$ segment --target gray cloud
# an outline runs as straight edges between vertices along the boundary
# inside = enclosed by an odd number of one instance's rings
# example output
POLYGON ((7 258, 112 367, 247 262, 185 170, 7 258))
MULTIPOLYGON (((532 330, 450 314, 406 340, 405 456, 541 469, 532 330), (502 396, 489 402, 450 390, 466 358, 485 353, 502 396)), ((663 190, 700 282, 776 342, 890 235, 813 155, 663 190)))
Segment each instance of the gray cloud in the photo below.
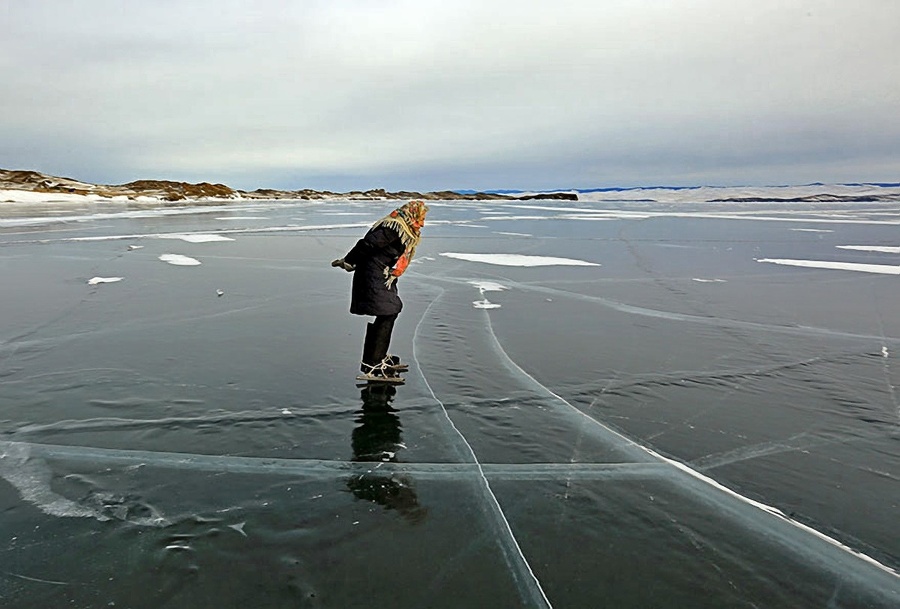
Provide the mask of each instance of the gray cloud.
POLYGON ((900 4, 890 1, 687 1, 411 1, 172 1, 156 2, 83 0, 77 3, 44 0, 10 4, 0 48, 0 69, 5 91, 0 100, 0 167, 30 167, 108 183, 146 177, 223 181, 240 187, 395 188, 586 187, 612 185, 897 180, 900 169, 900 43, 892 30, 900 20, 900 4))

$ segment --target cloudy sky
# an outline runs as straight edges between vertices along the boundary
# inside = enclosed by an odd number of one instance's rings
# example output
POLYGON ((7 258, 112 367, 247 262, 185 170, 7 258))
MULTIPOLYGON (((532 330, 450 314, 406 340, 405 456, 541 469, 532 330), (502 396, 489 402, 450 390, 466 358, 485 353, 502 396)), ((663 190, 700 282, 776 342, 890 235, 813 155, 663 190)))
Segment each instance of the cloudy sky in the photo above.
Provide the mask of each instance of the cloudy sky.
POLYGON ((0 168, 27 168, 106 184, 146 178, 223 182, 238 188, 397 189, 539 189, 650 185, 751 185, 900 180, 900 1, 887 0, 255 0, 34 0, 1 2, 0 19, 0 168))

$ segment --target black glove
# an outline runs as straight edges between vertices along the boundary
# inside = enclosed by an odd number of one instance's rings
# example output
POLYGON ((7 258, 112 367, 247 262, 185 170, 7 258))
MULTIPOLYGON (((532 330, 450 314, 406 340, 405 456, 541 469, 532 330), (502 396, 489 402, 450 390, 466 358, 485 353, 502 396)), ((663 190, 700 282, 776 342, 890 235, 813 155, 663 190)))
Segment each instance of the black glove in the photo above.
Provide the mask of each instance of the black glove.
POLYGON ((339 267, 343 268, 346 272, 351 272, 355 270, 355 266, 348 263, 342 258, 331 261, 331 267, 339 267))

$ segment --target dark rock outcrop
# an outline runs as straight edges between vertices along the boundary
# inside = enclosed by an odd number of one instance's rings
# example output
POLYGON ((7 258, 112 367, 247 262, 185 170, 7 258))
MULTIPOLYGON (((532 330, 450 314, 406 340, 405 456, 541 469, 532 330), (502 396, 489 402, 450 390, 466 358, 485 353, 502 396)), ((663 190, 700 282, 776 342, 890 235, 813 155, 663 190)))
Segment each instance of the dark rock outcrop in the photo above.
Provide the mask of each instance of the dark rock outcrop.
POLYGON ((237 192, 229 187, 222 184, 212 184, 205 182, 195 184, 162 180, 137 180, 118 187, 137 193, 162 193, 165 200, 172 201, 179 201, 194 198, 236 198, 237 192))
POLYGON ((577 201, 578 197, 576 193, 560 192, 556 193, 542 193, 522 196, 514 197, 519 200, 534 200, 538 199, 545 200, 562 200, 577 201))

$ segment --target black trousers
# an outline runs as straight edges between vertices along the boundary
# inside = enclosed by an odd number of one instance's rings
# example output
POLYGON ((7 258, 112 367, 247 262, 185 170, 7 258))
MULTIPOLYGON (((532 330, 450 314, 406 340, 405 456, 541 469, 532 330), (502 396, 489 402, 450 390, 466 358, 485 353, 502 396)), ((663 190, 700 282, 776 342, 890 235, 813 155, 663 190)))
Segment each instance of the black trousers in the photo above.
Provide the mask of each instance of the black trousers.
POLYGON ((392 315, 376 316, 374 322, 368 323, 363 347, 362 360, 362 364, 373 365, 378 364, 387 356, 394 324, 398 314, 392 315))

